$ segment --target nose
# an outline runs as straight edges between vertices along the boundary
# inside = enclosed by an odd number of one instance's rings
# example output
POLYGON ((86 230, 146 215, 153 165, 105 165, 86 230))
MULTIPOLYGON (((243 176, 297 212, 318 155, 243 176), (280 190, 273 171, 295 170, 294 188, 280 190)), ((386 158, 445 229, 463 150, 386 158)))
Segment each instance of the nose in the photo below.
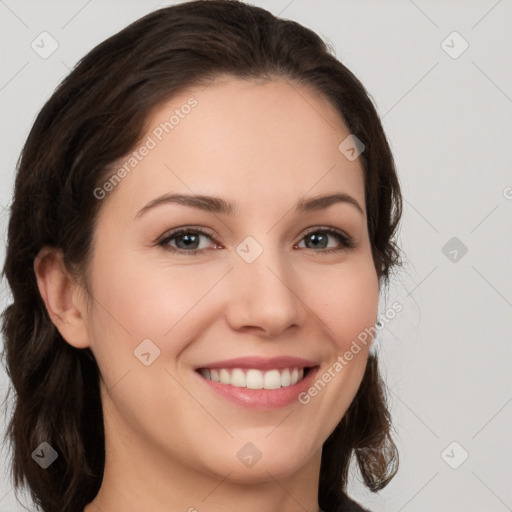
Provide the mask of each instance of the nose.
POLYGON ((277 251, 265 249, 261 255, 252 263, 248 263, 241 258, 235 262, 235 267, 230 273, 230 299, 226 314, 227 320, 233 330, 256 334, 265 338, 275 338, 288 329, 300 327, 305 321, 307 314, 307 307, 302 296, 299 277, 292 267, 284 261, 285 256, 277 251))

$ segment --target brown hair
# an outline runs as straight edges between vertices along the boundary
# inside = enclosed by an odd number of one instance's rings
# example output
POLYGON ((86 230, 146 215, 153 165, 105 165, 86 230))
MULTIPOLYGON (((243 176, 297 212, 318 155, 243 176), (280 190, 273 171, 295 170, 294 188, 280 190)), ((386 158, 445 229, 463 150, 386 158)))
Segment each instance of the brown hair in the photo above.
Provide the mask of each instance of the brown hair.
MULTIPOLYGON (((400 252, 393 240, 401 215, 401 195, 393 158, 376 110, 366 90, 356 77, 335 57, 317 34, 293 21, 279 19, 263 9, 234 0, 202 0, 183 3, 147 14, 91 50, 62 82, 37 116, 19 158, 8 232, 8 244, 4 272, 13 294, 13 302, 3 312, 6 368, 16 395, 6 436, 13 447, 12 472, 15 488, 27 484, 34 502, 46 512, 81 510, 94 499, 101 485, 105 459, 104 433, 98 367, 89 349, 79 350, 66 343, 50 320, 38 289, 32 265, 42 246, 54 246, 63 250, 66 267, 84 277, 90 255, 93 231, 100 205, 93 192, 112 173, 111 165, 133 148, 143 135, 150 111, 174 94, 193 85, 205 84, 223 73, 245 79, 266 79, 279 78, 317 90, 335 106, 350 132, 363 142, 366 148, 360 157, 364 168, 368 228, 375 265, 380 282, 388 285, 391 268, 400 265, 400 252), (33 461, 30 454, 45 440, 58 452, 58 459, 44 471, 33 461)), ((340 423, 323 444, 318 503, 326 511, 344 494, 350 460, 354 454, 367 487, 374 491, 384 488, 398 470, 398 452, 390 436, 391 426, 384 385, 380 378, 376 355, 370 354, 363 380, 355 398, 340 423)))

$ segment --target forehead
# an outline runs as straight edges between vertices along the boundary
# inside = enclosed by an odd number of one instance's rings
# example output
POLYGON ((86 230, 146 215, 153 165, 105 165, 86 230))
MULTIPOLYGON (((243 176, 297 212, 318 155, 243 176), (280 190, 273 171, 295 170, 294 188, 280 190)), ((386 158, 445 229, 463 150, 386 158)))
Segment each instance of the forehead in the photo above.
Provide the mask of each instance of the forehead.
MULTIPOLYGON (((189 88, 154 109, 147 123, 147 131, 134 151, 140 155, 126 178, 116 189, 114 196, 122 195, 124 203, 134 208, 160 194, 167 192, 179 192, 221 196, 238 203, 261 205, 282 201, 286 204, 300 196, 314 195, 333 190, 348 192, 364 205, 364 178, 360 160, 350 161, 339 150, 340 143, 350 134, 339 113, 331 103, 316 91, 285 80, 258 81, 224 77, 208 85, 189 88), (141 151, 144 145, 149 149, 141 151)), ((126 162, 125 158, 115 163, 119 167, 126 162)))

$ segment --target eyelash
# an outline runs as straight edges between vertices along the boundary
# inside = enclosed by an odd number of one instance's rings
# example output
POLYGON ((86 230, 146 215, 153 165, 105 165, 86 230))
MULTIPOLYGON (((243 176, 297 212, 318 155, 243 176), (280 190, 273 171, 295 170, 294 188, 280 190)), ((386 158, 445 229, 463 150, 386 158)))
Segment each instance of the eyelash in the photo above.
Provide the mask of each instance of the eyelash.
MULTIPOLYGON (((203 235, 209 238, 214 242, 217 243, 209 233, 197 228, 180 228, 165 235, 164 238, 157 242, 157 245, 173 253, 192 255, 197 255, 209 249, 202 249, 184 250, 173 247, 169 245, 170 241, 179 236, 185 234, 194 234, 203 235)), ((319 227, 307 232, 303 237, 301 241, 309 235, 319 233, 330 235, 336 238, 344 246, 340 248, 315 250, 313 249, 308 249, 324 254, 328 254, 355 247, 355 240, 351 237, 342 232, 332 228, 323 227, 319 227)))

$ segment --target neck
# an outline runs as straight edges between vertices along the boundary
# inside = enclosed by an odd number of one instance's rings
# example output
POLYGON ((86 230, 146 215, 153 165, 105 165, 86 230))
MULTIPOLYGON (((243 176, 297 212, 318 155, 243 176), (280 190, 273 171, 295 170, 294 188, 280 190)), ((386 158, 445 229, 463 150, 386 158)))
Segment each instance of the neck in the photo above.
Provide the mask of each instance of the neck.
POLYGON ((106 452, 104 476, 100 490, 95 499, 85 508, 84 512, 108 512, 120 510, 124 512, 138 512, 145 509, 154 512, 223 512, 242 508, 246 512, 318 512, 318 482, 320 470, 321 450, 294 473, 273 473, 271 468, 258 467, 258 463, 250 469, 249 477, 237 477, 241 462, 237 458, 235 468, 225 467, 222 472, 215 473, 197 461, 180 460, 148 441, 144 445, 140 444, 141 435, 134 436, 132 428, 123 428, 124 422, 114 421, 110 414, 105 416, 105 436, 106 452))

